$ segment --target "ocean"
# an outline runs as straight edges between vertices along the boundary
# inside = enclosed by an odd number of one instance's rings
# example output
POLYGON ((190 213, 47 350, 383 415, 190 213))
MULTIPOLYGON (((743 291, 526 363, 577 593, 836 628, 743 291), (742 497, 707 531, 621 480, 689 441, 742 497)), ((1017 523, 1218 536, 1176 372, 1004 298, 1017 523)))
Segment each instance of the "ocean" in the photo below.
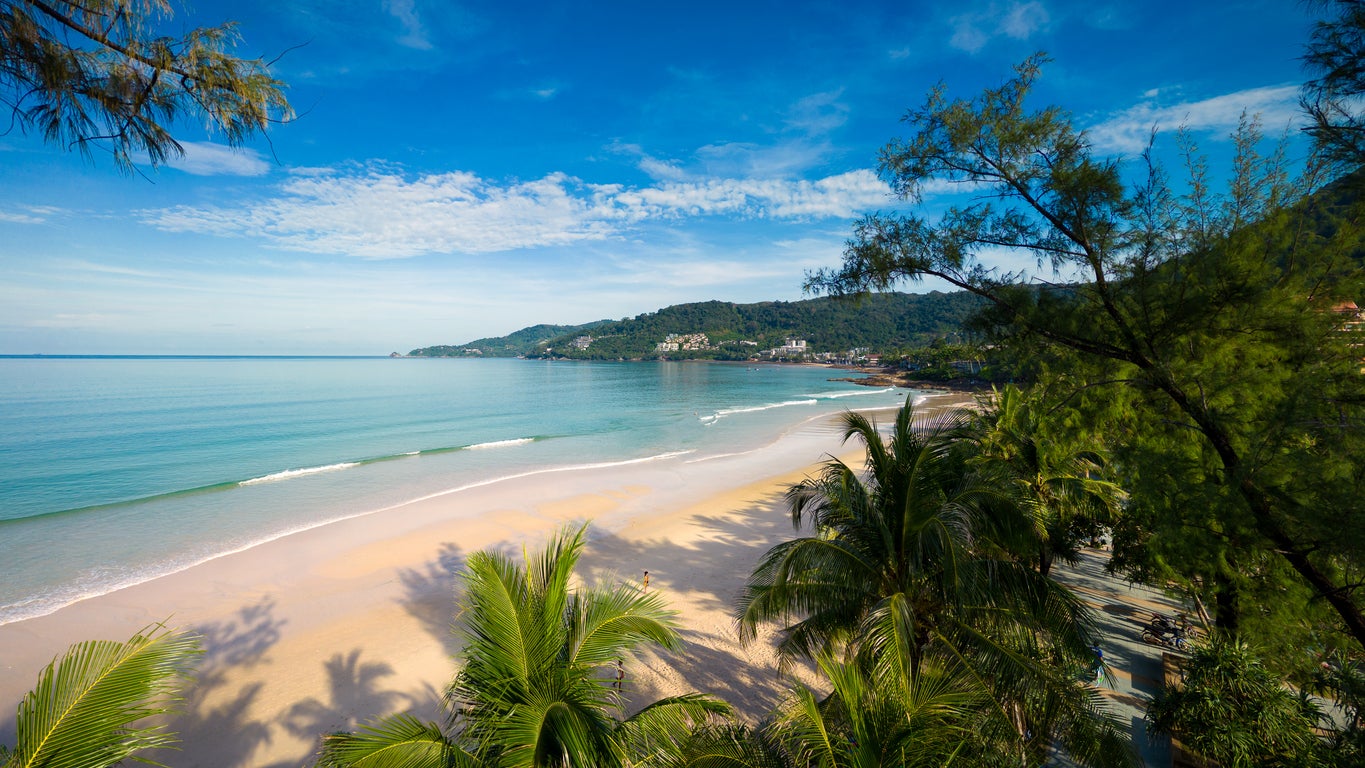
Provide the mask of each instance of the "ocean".
POLYGON ((828 381, 847 373, 817 367, 669 362, 597 363, 503 359, 276 358, 43 358, 0 358, 0 624, 49 613, 69 603, 143 581, 304 529, 503 479, 689 455, 696 458, 753 451, 809 419, 853 407, 885 407, 903 403, 906 392, 828 381))

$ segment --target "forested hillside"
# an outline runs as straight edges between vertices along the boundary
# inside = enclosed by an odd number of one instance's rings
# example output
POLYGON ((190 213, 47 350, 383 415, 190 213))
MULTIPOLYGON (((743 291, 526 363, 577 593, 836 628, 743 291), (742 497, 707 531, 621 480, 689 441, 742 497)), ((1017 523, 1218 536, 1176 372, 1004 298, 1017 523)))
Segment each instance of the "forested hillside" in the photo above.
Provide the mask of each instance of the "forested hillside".
POLYGON ((825 297, 803 301, 742 304, 714 301, 677 305, 632 318, 573 326, 534 326, 503 338, 481 339, 461 345, 428 347, 411 351, 411 356, 461 356, 478 353, 485 356, 548 355, 585 359, 633 359, 662 356, 673 358, 746 359, 760 351, 782 346, 787 338, 804 339, 810 352, 844 352, 857 348, 885 351, 926 344, 933 339, 960 332, 965 319, 980 306, 980 300, 964 292, 934 292, 923 294, 885 293, 854 299, 825 297), (706 334, 705 348, 660 351, 655 347, 671 335, 706 334))
POLYGON ((440 357, 463 356, 477 349, 481 355, 490 356, 513 357, 543 349, 548 342, 565 334, 581 332, 607 321, 600 321, 579 326, 542 324, 528 327, 503 337, 480 338, 461 345, 440 345, 411 350, 408 356, 421 357, 440 357))

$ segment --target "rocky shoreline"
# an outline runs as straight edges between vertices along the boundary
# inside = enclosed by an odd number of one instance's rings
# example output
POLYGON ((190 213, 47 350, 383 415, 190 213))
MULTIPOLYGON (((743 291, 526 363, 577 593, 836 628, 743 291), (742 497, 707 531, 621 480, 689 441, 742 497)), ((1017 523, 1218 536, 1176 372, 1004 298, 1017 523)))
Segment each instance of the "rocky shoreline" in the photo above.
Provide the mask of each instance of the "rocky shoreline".
POLYGON ((830 381, 848 382, 864 386, 879 387, 897 387, 910 389, 973 393, 990 391, 992 384, 978 379, 967 379, 943 381, 915 379, 914 372, 884 367, 855 367, 847 369, 866 375, 859 378, 847 377, 831 378, 830 381))

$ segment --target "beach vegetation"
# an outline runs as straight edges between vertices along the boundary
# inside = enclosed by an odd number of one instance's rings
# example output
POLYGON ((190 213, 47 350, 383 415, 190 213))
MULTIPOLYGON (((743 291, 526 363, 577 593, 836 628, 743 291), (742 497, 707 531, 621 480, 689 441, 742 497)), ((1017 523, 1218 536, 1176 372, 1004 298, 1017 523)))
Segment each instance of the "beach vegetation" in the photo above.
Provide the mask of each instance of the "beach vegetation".
POLYGON ((1246 643, 1216 633, 1208 642, 1200 643, 1183 663, 1183 679, 1161 690, 1148 707, 1147 718, 1151 731, 1176 736, 1183 747, 1224 768, 1303 768, 1336 764, 1326 742, 1313 733, 1322 716, 1313 700, 1286 687, 1246 643))
POLYGON ((726 723, 700 729, 672 756, 658 764, 659 768, 716 768, 875 767, 895 768, 915 766, 938 768, 945 765, 999 765, 1002 761, 1019 762, 1024 755, 1004 749, 989 727, 1000 720, 991 716, 990 698, 977 677, 933 664, 912 679, 898 676, 895 668, 875 670, 821 652, 814 661, 828 687, 818 692, 802 685, 795 688, 772 716, 759 727, 726 723))
POLYGON ((16 742, 12 750, 0 744, 0 765, 4 768, 103 768, 131 760, 147 761, 146 751, 173 747, 178 741, 162 719, 150 719, 175 712, 202 650, 196 635, 155 625, 125 641, 85 641, 74 645, 40 672, 38 683, 19 703, 16 720, 16 742))
POLYGON ((1073 594, 997 543, 997 532, 1019 517, 998 518, 999 508, 1017 501, 1012 491, 976 469, 966 418, 953 412, 916 425, 912 399, 906 399, 885 442, 875 423, 859 413, 844 414, 844 436, 863 443, 868 461, 861 471, 833 458, 818 475, 791 488, 787 497, 794 527, 808 534, 774 546, 763 556, 749 578, 737 609, 742 640, 753 640, 760 625, 774 621, 781 627, 779 649, 784 657, 839 657, 871 673, 879 686, 899 683, 909 693, 937 679, 979 681, 981 704, 972 711, 983 719, 956 723, 975 734, 992 734, 995 753, 1039 760, 1056 742, 1083 765, 1129 765, 1133 756, 1122 727, 1107 714, 1095 691, 1069 672, 1093 661, 1096 634, 1090 610, 1073 594))
POLYGON ((903 198, 914 203, 929 182, 970 185, 972 199, 933 217, 917 212, 868 215, 857 225, 841 266, 808 275, 809 290, 839 295, 886 289, 932 276, 981 297, 988 306, 977 322, 993 344, 1056 375, 1089 412, 1092 431, 1110 446, 1131 501, 1115 536, 1116 562, 1144 564, 1147 578, 1169 569, 1210 606, 1219 626, 1237 632, 1261 607, 1284 601, 1328 612, 1328 622, 1279 622, 1286 631, 1347 638, 1357 651, 1365 646, 1360 573, 1365 566, 1365 513, 1359 469, 1365 435, 1365 392, 1355 300, 1365 297, 1359 177, 1317 154, 1291 167, 1285 144, 1265 141, 1253 116, 1234 133, 1226 193, 1215 193, 1205 160, 1188 136, 1177 137, 1189 174, 1176 186, 1149 151, 1135 170, 1117 158, 1099 156, 1063 109, 1030 107, 1028 97, 1045 61, 1039 55, 1024 62, 1007 82, 970 99, 953 99, 941 86, 905 118, 913 134, 886 145, 880 158, 883 176, 903 198), (989 259, 1003 251, 1033 258, 1049 281, 995 269, 989 259))
POLYGON ((1000 526, 999 540, 1025 561, 1033 564, 1042 576, 1048 576, 1055 561, 1074 564, 1082 546, 1100 535, 1101 529, 1116 523, 1125 494, 1109 477, 1110 471, 1092 435, 1067 430, 1064 420, 1050 417, 1045 387, 1023 389, 1010 384, 981 397, 971 430, 977 449, 970 462, 1006 496, 1005 503, 994 506, 1002 516, 1017 516, 1012 525, 1000 526))
POLYGON ((137 162, 157 166, 184 154, 172 131, 186 114, 201 118, 209 130, 234 147, 263 132, 273 123, 293 117, 284 92, 285 84, 269 73, 270 62, 233 55, 239 36, 234 23, 192 29, 175 36, 168 33, 172 9, 170 0, 49 0, 0 0, 0 101, 10 108, 13 126, 38 132, 48 143, 92 157, 95 148, 107 151, 120 171, 132 171, 137 162))
POLYGON ((328 768, 386 766, 523 766, 527 767, 618 766, 642 761, 653 755, 676 750, 678 742, 711 717, 729 715, 730 706, 710 696, 690 693, 653 702, 625 718, 625 664, 645 645, 677 650, 681 645, 673 611, 667 609, 660 594, 625 584, 574 587, 574 569, 584 546, 585 528, 560 532, 540 551, 527 554, 521 564, 494 550, 472 554, 465 569, 460 625, 463 642, 459 669, 446 694, 447 718, 444 723, 425 722, 406 714, 380 718, 354 732, 326 735, 317 764, 328 768))

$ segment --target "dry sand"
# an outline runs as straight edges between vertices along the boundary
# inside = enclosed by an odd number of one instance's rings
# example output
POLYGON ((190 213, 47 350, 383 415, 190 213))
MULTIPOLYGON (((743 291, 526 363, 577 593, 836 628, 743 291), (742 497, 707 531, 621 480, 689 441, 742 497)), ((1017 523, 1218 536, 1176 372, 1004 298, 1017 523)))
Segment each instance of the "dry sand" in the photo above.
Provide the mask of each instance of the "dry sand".
MULTIPOLYGON (((732 602, 762 551, 794 534, 781 494, 831 453, 859 463, 862 455, 841 445, 831 419, 799 427, 759 451, 704 460, 686 456, 628 466, 554 474, 497 483, 305 531, 159 579, 69 606, 53 614, 0 627, 0 743, 13 744, 13 707, 53 656, 72 643, 91 638, 124 639, 153 622, 192 627, 204 635, 207 652, 184 714, 173 725, 183 739, 182 751, 159 758, 174 765, 220 768, 310 765, 319 734, 350 727, 375 715, 406 710, 435 720, 441 692, 453 674, 457 640, 449 629, 455 610, 458 572, 469 552, 492 547, 514 552, 537 546, 559 526, 590 521, 589 544, 578 573, 587 582, 640 579, 644 569, 680 615, 687 650, 677 655, 649 655, 627 664, 627 689, 636 703, 694 690, 721 696, 755 719, 779 702, 790 681, 779 676, 771 640, 740 647, 734 631, 732 602), (476 521, 460 516, 481 509, 476 521)), ((931 397, 920 413, 963 404, 971 398, 952 394, 931 397)), ((809 680, 809 671, 797 669, 795 678, 809 680)))

